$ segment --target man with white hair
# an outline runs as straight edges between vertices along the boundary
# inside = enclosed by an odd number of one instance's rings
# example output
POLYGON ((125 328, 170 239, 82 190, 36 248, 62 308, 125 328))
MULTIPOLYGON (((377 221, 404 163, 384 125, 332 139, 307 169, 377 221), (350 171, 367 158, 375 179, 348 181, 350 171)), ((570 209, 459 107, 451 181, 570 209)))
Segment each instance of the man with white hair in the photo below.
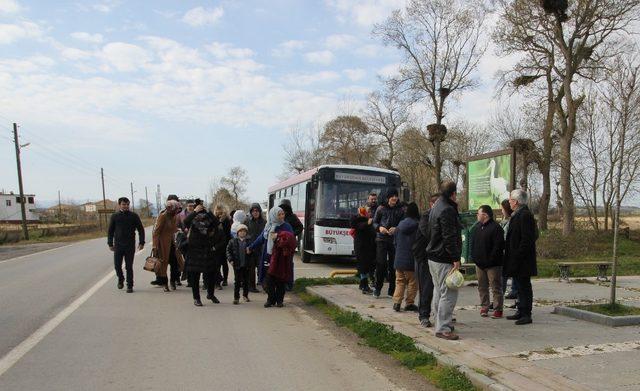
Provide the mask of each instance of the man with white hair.
POLYGON ((533 295, 531 281, 531 277, 537 275, 536 245, 537 231, 535 218, 527 205, 528 199, 527 193, 521 189, 515 189, 510 194, 509 203, 513 211, 510 221, 506 238, 505 255, 505 264, 507 275, 514 278, 519 285, 519 302, 517 312, 513 315, 506 317, 510 320, 516 320, 516 325, 523 325, 532 323, 532 309, 533 295))

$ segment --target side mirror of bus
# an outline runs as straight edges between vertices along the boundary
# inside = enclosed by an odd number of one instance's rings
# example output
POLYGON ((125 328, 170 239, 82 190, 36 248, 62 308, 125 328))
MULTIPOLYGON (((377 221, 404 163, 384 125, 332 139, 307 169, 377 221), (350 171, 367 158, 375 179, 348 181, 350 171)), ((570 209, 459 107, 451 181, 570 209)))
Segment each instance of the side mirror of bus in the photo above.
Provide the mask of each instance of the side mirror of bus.
POLYGON ((410 189, 406 188, 404 188, 403 191, 403 201, 405 202, 409 202, 410 200, 411 194, 410 189))

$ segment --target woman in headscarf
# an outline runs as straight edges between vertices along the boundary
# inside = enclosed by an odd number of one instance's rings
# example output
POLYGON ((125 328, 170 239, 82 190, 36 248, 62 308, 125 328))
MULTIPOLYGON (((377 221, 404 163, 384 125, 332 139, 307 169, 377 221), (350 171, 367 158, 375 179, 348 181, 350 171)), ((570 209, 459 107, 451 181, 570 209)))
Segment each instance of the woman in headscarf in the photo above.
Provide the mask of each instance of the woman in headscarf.
MULTIPOLYGON (((274 242, 278 233, 284 231, 293 233, 293 229, 289 223, 285 222, 285 212, 279 207, 273 207, 269 212, 268 220, 263 231, 248 248, 248 251, 254 251, 255 248, 262 246, 262 254, 258 268, 258 283, 263 285, 263 289, 267 283, 265 280, 267 270, 269 266, 271 256, 273 252, 274 242), (266 245, 262 245, 266 242, 266 245)), ((268 306, 271 306, 275 303, 272 303, 268 306)), ((265 306, 270 303, 268 301, 265 306)))
MULTIPOLYGON (((181 211, 181 205, 178 201, 172 200, 167 201, 165 210, 159 215, 153 230, 153 251, 156 257, 161 260, 161 266, 158 272, 158 278, 159 282, 164 288, 164 292, 169 292, 169 280, 167 276, 167 269, 169 264, 177 264, 176 256, 176 250, 174 242, 174 235, 178 229, 176 215, 181 211)), ((175 288, 173 280, 171 285, 175 288)))
POLYGON ((278 307, 284 307, 284 298, 286 290, 286 284, 293 278, 292 267, 293 259, 297 245, 297 241, 293 233, 282 230, 276 234, 274 241, 271 258, 267 274, 268 283, 267 285, 268 299, 264 306, 266 308, 273 306, 274 304, 278 307))

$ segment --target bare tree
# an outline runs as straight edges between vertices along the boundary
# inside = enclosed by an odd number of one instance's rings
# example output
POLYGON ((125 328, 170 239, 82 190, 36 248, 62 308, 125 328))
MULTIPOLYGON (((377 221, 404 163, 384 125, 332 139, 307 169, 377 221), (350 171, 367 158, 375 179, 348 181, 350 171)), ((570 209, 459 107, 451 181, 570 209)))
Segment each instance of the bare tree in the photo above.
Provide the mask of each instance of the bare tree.
POLYGON ((396 149, 397 153, 396 158, 398 169, 404 181, 408 183, 414 200, 422 206, 428 205, 429 197, 433 190, 438 185, 435 181, 435 176, 432 155, 433 157, 433 146, 429 141, 427 137, 422 130, 414 126, 408 126, 398 137, 396 144, 396 149))
POLYGON ((325 155, 328 158, 329 162, 341 164, 354 164, 363 165, 374 164, 377 160, 377 155, 378 149, 367 126, 360 117, 354 116, 340 116, 326 123, 320 137, 320 149, 325 155))
POLYGON ((436 182, 440 184, 442 167, 441 144, 446 138, 446 127, 441 123, 446 114, 446 99, 450 96, 454 97, 477 86, 477 80, 472 76, 486 48, 482 35, 486 12, 483 2, 476 0, 411 0, 403 10, 396 10, 384 24, 374 26, 374 34, 382 38, 385 44, 399 48, 404 58, 399 77, 395 80, 401 91, 408 91, 414 102, 426 102, 435 119, 435 123, 430 126, 430 140, 434 146, 434 163, 436 182))
POLYGON ((246 171, 242 167, 236 166, 228 170, 227 176, 221 177, 220 182, 221 186, 225 187, 233 196, 236 204, 240 202, 241 197, 243 196, 246 191, 246 187, 249 180, 246 171))
POLYGON ((366 113, 364 119, 372 134, 381 139, 383 148, 386 153, 386 157, 381 160, 382 165, 389 169, 394 169, 394 161, 396 154, 395 145, 402 129, 407 125, 410 119, 409 106, 407 102, 401 98, 396 84, 392 83, 385 83, 384 89, 379 92, 375 92, 369 95, 366 113))
POLYGON ((282 144, 285 155, 284 160, 284 171, 281 176, 283 180, 291 175, 301 173, 326 162, 326 158, 322 152, 320 147, 319 134, 318 130, 311 128, 305 130, 298 126, 290 131, 286 142, 282 144))

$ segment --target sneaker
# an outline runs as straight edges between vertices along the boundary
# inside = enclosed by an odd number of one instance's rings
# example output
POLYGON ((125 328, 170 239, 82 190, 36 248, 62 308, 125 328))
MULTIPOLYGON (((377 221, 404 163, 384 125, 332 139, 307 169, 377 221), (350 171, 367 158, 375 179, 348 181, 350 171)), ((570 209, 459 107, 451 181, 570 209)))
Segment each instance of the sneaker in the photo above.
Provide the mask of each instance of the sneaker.
POLYGON ((376 299, 380 298, 380 294, 381 294, 380 290, 376 289, 373 294, 376 299))
POLYGON ((216 296, 213 296, 209 299, 215 304, 219 304, 220 302, 217 298, 216 296))
POLYGON ((243 301, 246 302, 250 302, 250 300, 248 296, 243 296, 243 301))
POLYGON ((397 312, 400 312, 401 310, 401 304, 399 303, 394 303, 393 306, 393 310, 397 312))
POLYGON ((126 291, 128 293, 133 293, 133 289, 132 287, 128 287, 126 291))
POLYGON ((154 280, 149 283, 152 285, 158 286, 162 285, 159 280, 154 280))
POLYGON ((408 304, 410 305, 406 305, 404 309, 406 311, 416 312, 418 311, 418 307, 414 304, 408 304))
POLYGON ((194 300, 194 305, 198 307, 202 307, 203 305, 201 301, 199 300, 194 300))
POLYGON ((509 320, 518 320, 522 318, 523 316, 524 315, 519 312, 516 312, 515 314, 505 317, 509 320))
POLYGON ((459 340, 459 336, 456 334, 452 332, 443 332, 441 333, 436 333, 435 335, 436 337, 448 340, 459 340))
POLYGON ((239 303, 239 299, 234 299, 233 302, 234 305, 238 305, 239 303))
POLYGON ((421 326, 426 327, 424 328, 429 328, 433 327, 433 326, 429 319, 421 319, 420 322, 421 326))
POLYGON ((491 318, 495 319, 499 319, 503 317, 503 311, 494 311, 491 317, 491 318))
POLYGON ((373 292, 371 288, 369 286, 365 286, 362 290, 362 293, 365 294, 371 294, 373 292))
POLYGON ((482 309, 481 307, 480 313, 481 317, 488 317, 488 308, 484 307, 482 309))
POLYGON ((264 308, 269 308, 273 306, 273 304, 269 302, 267 302, 264 304, 264 308))
POLYGON ((119 280, 117 286, 118 289, 123 289, 124 285, 124 281, 123 280, 119 280))
POLYGON ((517 325, 522 325, 531 324, 532 322, 532 318, 529 316, 524 316, 524 315, 514 323, 517 325))
POLYGON ((281 301, 280 303, 278 303, 277 302, 276 307, 280 308, 284 307, 284 305, 281 301))

